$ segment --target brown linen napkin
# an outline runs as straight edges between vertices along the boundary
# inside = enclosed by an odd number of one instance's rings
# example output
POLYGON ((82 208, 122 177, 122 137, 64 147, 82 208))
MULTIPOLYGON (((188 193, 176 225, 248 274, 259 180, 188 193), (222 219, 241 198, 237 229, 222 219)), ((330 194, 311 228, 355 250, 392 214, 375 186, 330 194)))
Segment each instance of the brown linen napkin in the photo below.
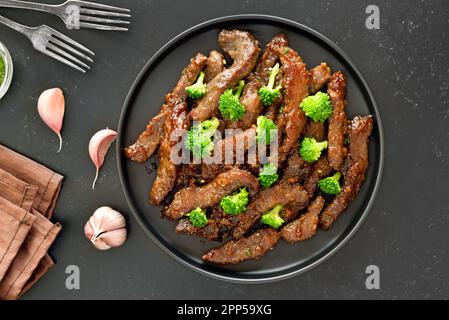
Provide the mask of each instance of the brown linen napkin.
POLYGON ((43 277, 49 269, 53 267, 54 266, 54 262, 51 257, 47 254, 41 259, 41 260, 36 268, 28 281, 20 293, 20 297, 26 293, 29 289, 31 289, 34 284, 39 281, 39 279, 43 277))
MULTIPOLYGON (((30 211, 33 206, 36 202, 35 199, 38 191, 38 187, 29 184, 18 179, 4 170, 0 169, 0 197, 4 198, 17 206, 29 211, 30 211)), ((47 253, 41 260, 20 294, 20 297, 27 292, 50 268, 54 266, 54 262, 50 256, 47 253)), ((0 282, 7 270, 6 262, 5 263, 4 271, 0 273, 0 282)), ((15 252, 8 254, 14 257, 20 247, 17 247, 15 252)), ((12 261, 9 261, 10 264, 12 261)))
POLYGON ((46 254, 61 229, 60 224, 53 224, 37 211, 32 208, 32 213, 36 218, 27 236, 15 258, 0 284, 0 299, 13 300, 17 299, 39 264, 46 254))
POLYGON ((4 146, 0 145, 0 168, 19 179, 27 183, 38 187, 35 203, 33 206, 38 212, 42 213, 45 217, 50 218, 53 212, 60 190, 63 178, 62 176, 43 166, 9 149, 4 146))
POLYGON ((27 183, 23 181, 16 178, 16 177, 1 169, 0 170, 0 197, 4 198, 17 206, 22 208, 27 211, 30 211, 35 201, 38 189, 38 187, 27 183))
POLYGON ((3 279, 25 240, 36 218, 35 216, 23 209, 0 197, 0 282, 3 279))
MULTIPOLYGON (((8 187, 0 191, 0 196, 10 200, 15 204, 27 210, 31 207, 44 215, 47 219, 51 218, 56 202, 60 192, 63 177, 47 168, 1 145, 0 146, 0 168, 5 169, 0 171, 0 181, 5 180, 8 187), (31 200, 34 192, 34 200, 31 200), (19 198, 22 194, 23 198, 19 198)), ((46 253, 39 262, 32 273, 20 293, 21 296, 49 270, 55 264, 50 256, 46 253)), ((5 183, 0 184, 0 189, 5 185, 5 183)))

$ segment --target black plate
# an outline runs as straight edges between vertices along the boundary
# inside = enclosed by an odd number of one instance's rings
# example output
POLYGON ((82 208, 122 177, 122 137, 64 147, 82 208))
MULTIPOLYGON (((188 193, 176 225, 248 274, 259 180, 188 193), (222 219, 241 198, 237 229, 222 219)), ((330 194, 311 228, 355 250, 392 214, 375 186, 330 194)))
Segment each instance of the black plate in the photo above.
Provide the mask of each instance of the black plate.
POLYGON ((356 231, 366 216, 374 201, 380 182, 382 173, 384 153, 383 133, 380 115, 372 94, 361 74, 345 53, 328 39, 315 31, 298 23, 277 17, 260 15, 239 15, 215 19, 196 26, 177 36, 158 51, 149 61, 143 69, 132 86, 124 104, 118 128, 117 152, 118 166, 122 187, 131 210, 141 226, 152 239, 167 253, 176 260, 197 271, 215 278, 237 282, 268 282, 287 278, 310 269, 326 259, 343 246, 356 231), (249 261, 236 266, 217 266, 203 263, 200 257, 205 252, 220 243, 206 241, 191 236, 175 234, 174 229, 176 224, 160 218, 160 207, 149 206, 147 194, 156 173, 148 175, 145 166, 127 160, 122 153, 123 148, 132 143, 145 126, 148 120, 158 112, 165 94, 174 86, 183 68, 198 51, 207 54, 210 50, 218 48, 217 37, 220 30, 226 28, 237 28, 251 31, 264 46, 276 33, 286 33, 291 47, 297 50, 310 68, 323 61, 327 62, 333 70, 341 70, 348 76, 348 116, 372 114, 375 118, 375 126, 370 145, 370 164, 365 184, 357 198, 335 224, 331 230, 326 232, 320 231, 313 239, 292 246, 281 241, 274 250, 258 261, 249 261))

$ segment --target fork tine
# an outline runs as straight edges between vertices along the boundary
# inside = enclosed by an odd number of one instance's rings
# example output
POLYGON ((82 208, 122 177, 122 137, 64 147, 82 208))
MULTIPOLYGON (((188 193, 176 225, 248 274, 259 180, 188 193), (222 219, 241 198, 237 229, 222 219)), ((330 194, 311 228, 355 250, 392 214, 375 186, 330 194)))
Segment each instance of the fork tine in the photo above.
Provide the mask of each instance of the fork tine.
POLYGON ((119 27, 113 26, 109 26, 91 23, 81 22, 80 25, 81 28, 95 29, 99 30, 112 31, 128 31, 128 28, 119 27))
POLYGON ((80 14, 84 14, 102 16, 117 17, 117 18, 121 17, 122 18, 129 18, 132 16, 129 14, 121 13, 105 11, 95 10, 83 8, 80 9, 80 14))
POLYGON ((78 1, 78 3, 81 7, 85 7, 97 9, 108 10, 123 12, 130 12, 130 9, 101 4, 91 2, 83 1, 78 1))
POLYGON ((85 73, 87 72, 75 64, 64 58, 46 49, 45 49, 41 51, 41 52, 48 56, 53 58, 75 69, 83 73, 85 73))
POLYGON ((47 49, 50 49, 61 56, 66 58, 78 64, 87 69, 90 69, 90 67, 86 64, 77 58, 63 50, 56 46, 50 43, 47 44, 47 49))
POLYGON ((128 21, 111 19, 101 18, 96 17, 88 16, 81 15, 80 18, 81 21, 85 21, 92 22, 110 24, 130 24, 130 22, 128 21))
POLYGON ((96 54, 84 46, 70 38, 71 37, 66 36, 63 34, 55 30, 50 28, 52 31, 52 37, 55 37, 60 39, 86 52, 93 56, 96 54))
POLYGON ((81 57, 90 62, 93 62, 93 59, 92 59, 81 52, 77 50, 63 42, 54 37, 52 37, 49 41, 51 42, 49 43, 55 44, 64 49, 69 51, 78 56, 81 57))

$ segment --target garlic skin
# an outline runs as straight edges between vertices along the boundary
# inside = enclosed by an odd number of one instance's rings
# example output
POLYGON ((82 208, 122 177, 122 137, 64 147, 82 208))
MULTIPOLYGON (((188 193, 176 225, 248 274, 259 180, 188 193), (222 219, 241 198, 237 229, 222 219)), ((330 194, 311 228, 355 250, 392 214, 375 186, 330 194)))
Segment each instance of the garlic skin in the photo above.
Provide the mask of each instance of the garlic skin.
POLYGON ((97 209, 85 225, 84 230, 86 236, 98 250, 107 250, 113 247, 120 247, 126 240, 127 236, 126 221, 122 214, 109 207, 105 206, 97 209))
POLYGON ((112 142, 116 139, 117 133, 116 131, 107 128, 100 131, 93 135, 89 143, 89 153, 90 157, 96 168, 96 173, 95 178, 92 185, 92 189, 94 190, 97 179, 98 179, 99 171, 103 164, 107 152, 112 142))
POLYGON ((61 132, 65 110, 65 99, 62 90, 58 88, 53 88, 45 91, 41 94, 38 100, 38 112, 41 118, 48 127, 56 133, 59 139, 60 144, 59 145, 58 154, 62 148, 62 142, 61 132))

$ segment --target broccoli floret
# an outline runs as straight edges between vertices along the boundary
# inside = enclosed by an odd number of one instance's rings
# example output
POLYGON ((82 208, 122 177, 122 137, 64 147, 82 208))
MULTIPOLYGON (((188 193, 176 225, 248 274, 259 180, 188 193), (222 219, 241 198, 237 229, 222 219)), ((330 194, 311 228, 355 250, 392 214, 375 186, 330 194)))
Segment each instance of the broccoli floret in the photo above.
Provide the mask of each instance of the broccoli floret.
POLYGON ((185 90, 189 97, 193 98, 191 99, 196 99, 200 98, 205 95, 207 91, 207 87, 205 83, 204 82, 205 73, 201 72, 195 84, 192 85, 186 88, 185 90))
POLYGON ((257 127, 256 131, 257 135, 257 141, 261 143, 269 144, 271 139, 270 138, 270 131, 277 128, 273 121, 264 116, 259 116, 257 119, 257 127))
POLYGON ((191 150, 194 156, 199 159, 205 156, 209 156, 211 152, 214 148, 214 143, 213 145, 212 139, 220 123, 217 118, 212 118, 214 119, 207 120, 193 126, 190 129, 185 140, 185 145, 187 149, 191 150))
POLYGON ((318 142, 313 138, 304 138, 304 139, 301 144, 300 149, 300 154, 302 158, 306 161, 310 163, 317 161, 320 157, 323 150, 327 148, 328 144, 327 141, 319 142, 318 142))
POLYGON ((207 225, 208 223, 208 219, 206 215, 205 211, 198 207, 186 215, 190 218, 189 219, 193 226, 201 228, 207 225))
POLYGON ((275 207, 263 215, 262 214, 261 221, 262 223, 270 226, 276 229, 278 229, 284 222, 284 220, 279 215, 283 208, 283 206, 281 205, 276 205, 275 207))
POLYGON ((277 172, 277 169, 275 165, 271 163, 269 163, 264 165, 262 170, 259 174, 258 178, 261 186, 265 189, 269 188, 272 185, 278 180, 279 176, 277 172))
POLYGON ((279 85, 275 88, 273 88, 275 83, 276 77, 280 70, 279 62, 271 69, 270 74, 269 81, 267 86, 264 86, 259 89, 259 95, 260 99, 263 104, 263 105, 268 106, 272 104, 275 99, 279 97, 282 86, 280 85, 279 85))
POLYGON ((239 99, 246 81, 241 80, 234 94, 232 89, 227 90, 220 96, 219 105, 219 109, 223 117, 223 118, 234 121, 242 118, 245 112, 245 107, 240 103, 239 99))
POLYGON ((340 176, 341 178, 341 174, 340 172, 336 172, 333 176, 320 180, 318 184, 320 189, 324 192, 328 194, 335 195, 340 193, 341 192, 341 188, 339 182, 340 176))
POLYGON ((249 200, 248 196, 249 194, 246 188, 241 188, 239 192, 234 194, 235 195, 226 196, 221 200, 220 205, 226 214, 235 215, 243 212, 246 211, 246 204, 247 206, 249 200))
POLYGON ((315 95, 307 97, 303 101, 300 105, 305 114, 315 122, 323 122, 332 115, 333 110, 331 102, 328 94, 321 92, 317 92, 315 95))

